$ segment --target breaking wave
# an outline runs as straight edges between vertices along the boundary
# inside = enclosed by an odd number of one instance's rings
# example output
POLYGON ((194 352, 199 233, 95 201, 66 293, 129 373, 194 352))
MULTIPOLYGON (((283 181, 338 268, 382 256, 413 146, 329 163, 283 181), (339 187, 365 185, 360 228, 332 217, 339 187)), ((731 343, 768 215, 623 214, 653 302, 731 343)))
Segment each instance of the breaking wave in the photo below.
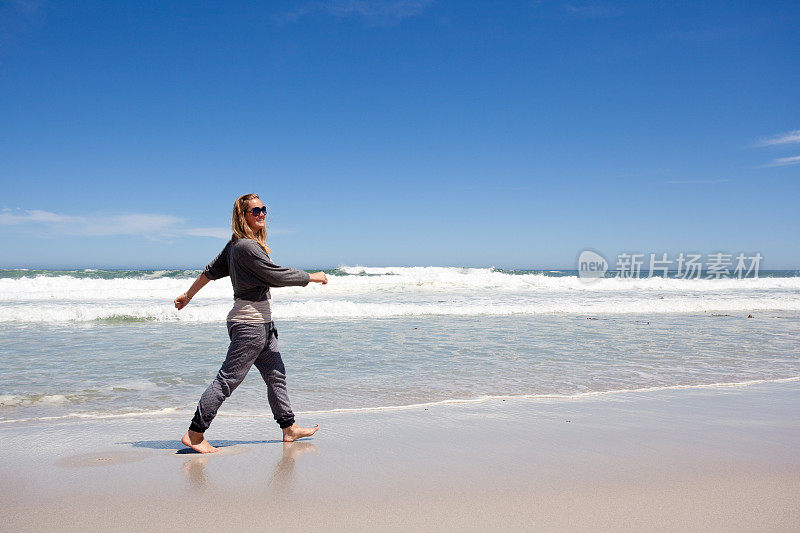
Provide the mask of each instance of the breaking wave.
MULTIPOLYGON (((794 273, 755 279, 677 279, 660 277, 633 279, 608 278, 586 282, 568 271, 543 272, 505 271, 489 268, 421 267, 342 267, 329 272, 329 282, 326 286, 291 287, 274 289, 274 317, 285 319, 318 318, 355 318, 440 315, 488 315, 698 313, 771 311, 800 311, 800 277, 794 273)), ((177 312, 171 301, 189 286, 198 271, 165 270, 144 272, 134 271, 3 271, 6 276, 0 278, 0 323, 181 321, 208 322, 224 320, 232 302, 232 288, 227 279, 210 283, 185 310, 177 312)))

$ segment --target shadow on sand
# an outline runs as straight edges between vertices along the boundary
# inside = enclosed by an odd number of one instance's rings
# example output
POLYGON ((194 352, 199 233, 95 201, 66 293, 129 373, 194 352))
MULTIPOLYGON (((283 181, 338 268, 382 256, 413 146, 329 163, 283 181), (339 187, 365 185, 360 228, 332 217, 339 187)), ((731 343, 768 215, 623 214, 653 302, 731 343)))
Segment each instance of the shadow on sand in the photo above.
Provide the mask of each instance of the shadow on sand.
MULTIPOLYGON (((116 444, 128 445, 134 447, 161 450, 176 450, 176 454, 197 454, 198 452, 186 447, 178 440, 147 440, 143 441, 120 442, 116 444)), ((213 445, 216 447, 221 448, 239 445, 274 444, 282 443, 282 440, 214 440, 213 445)))

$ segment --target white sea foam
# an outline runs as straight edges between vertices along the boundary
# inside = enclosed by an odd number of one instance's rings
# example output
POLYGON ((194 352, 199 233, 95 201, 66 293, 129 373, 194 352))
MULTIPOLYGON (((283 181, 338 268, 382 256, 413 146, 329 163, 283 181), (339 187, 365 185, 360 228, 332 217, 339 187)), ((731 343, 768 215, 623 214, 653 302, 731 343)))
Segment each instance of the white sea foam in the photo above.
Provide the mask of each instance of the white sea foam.
MULTIPOLYGON (((622 314, 648 315, 652 314, 739 313, 800 311, 800 301, 793 299, 755 298, 731 299, 676 299, 628 301, 546 302, 523 304, 493 302, 477 303, 454 301, 447 303, 366 303, 347 300, 333 300, 280 303, 273 312, 273 317, 278 320, 313 318, 339 319, 344 318, 380 318, 436 316, 494 316, 559 314, 584 316, 622 314)), ((0 323, 124 322, 147 321, 170 322, 220 322, 225 320, 231 304, 203 305, 179 312, 169 305, 136 304, 128 305, 116 305, 105 303, 78 305, 53 304, 44 307, 31 304, 0 308, 0 323)))
POLYGON ((39 394, 37 395, 0 395, 0 407, 13 407, 37 405, 58 405, 68 403, 69 399, 65 395, 59 394, 45 395, 39 394))
MULTIPOLYGON (((506 395, 485 395, 474 398, 460 398, 393 406, 383 406, 356 408, 343 408, 324 410, 298 412, 297 415, 307 415, 329 413, 362 412, 405 410, 435 406, 469 404, 477 404, 495 400, 578 400, 584 398, 643 393, 672 390, 730 388, 748 386, 769 383, 784 383, 800 381, 800 375, 787 378, 750 380, 737 382, 728 382, 701 384, 691 384, 647 387, 632 389, 619 389, 583 392, 572 394, 528 394, 506 395)), ((259 413, 248 416, 263 416, 259 413)))
MULTIPOLYGON (((398 411, 440 406, 452 406, 478 404, 499 400, 550 400, 561 401, 578 400, 595 397, 610 397, 626 394, 639 394, 671 390, 712 389, 745 387, 762 384, 800 382, 800 375, 785 378, 749 380, 734 382, 704 383, 646 387, 631 389, 618 389, 584 392, 572 394, 524 394, 502 395, 484 395, 473 398, 452 398, 435 401, 400 405, 374 406, 317 410, 296 412, 295 414, 301 416, 327 414, 398 411)), ((100 420, 109 419, 151 417, 168 417, 176 415, 184 415, 194 404, 175 407, 169 407, 160 409, 109 413, 92 412, 86 413, 72 413, 61 415, 0 420, 0 424, 5 424, 54 421, 72 419, 100 420)), ((271 418, 272 414, 261 412, 222 412, 218 416, 224 418, 271 418)))
MULTIPOLYGON (((456 291, 495 291, 534 293, 542 291, 567 292, 577 291, 589 293, 640 291, 718 292, 723 291, 800 291, 800 277, 776 277, 752 279, 694 279, 690 280, 654 277, 634 279, 607 278, 588 283, 575 276, 548 276, 540 273, 510 274, 492 269, 476 269, 441 267, 339 267, 350 276, 330 276, 328 285, 322 286, 313 284, 306 288, 292 287, 282 288, 281 292, 289 295, 315 293, 331 295, 349 295, 379 292, 428 293, 456 291)), ((61 300, 74 301, 101 299, 172 299, 187 288, 192 280, 162 277, 163 271, 134 278, 100 279, 65 276, 42 276, 0 279, 0 302, 11 301, 61 300)), ((199 297, 230 297, 232 293, 228 278, 208 284, 199 297)))
POLYGON ((96 420, 126 418, 153 417, 168 416, 180 412, 181 410, 188 409, 188 407, 168 407, 163 409, 140 411, 136 411, 116 413, 71 413, 63 415, 0 420, 0 424, 6 424, 32 422, 41 422, 54 421, 68 419, 79 419, 96 420))
MULTIPOLYGON (((338 270, 349 275, 330 276, 326 286, 288 287, 274 290, 275 318, 354 318, 441 315, 584 314, 679 313, 777 311, 800 311, 800 277, 779 277, 752 279, 687 280, 658 278, 626 279, 603 279, 587 283, 574 276, 548 276, 540 273, 512 274, 489 269, 434 267, 342 267, 338 270)), ((211 283, 182 311, 175 310, 171 301, 192 282, 188 279, 163 277, 167 270, 132 278, 100 279, 69 276, 40 276, 0 279, 0 322, 87 322, 101 320, 141 320, 207 322, 223 320, 232 303, 232 290, 228 279, 211 283)))
MULTIPOLYGON (((159 390, 159 385, 151 381, 143 379, 113 381, 103 386, 87 389, 74 389, 54 394, 33 393, 29 394, 10 394, 0 395, 0 407, 6 408, 74 404, 84 402, 101 394, 114 394, 130 392, 159 390)), ((182 380, 173 378, 177 383, 182 380)))

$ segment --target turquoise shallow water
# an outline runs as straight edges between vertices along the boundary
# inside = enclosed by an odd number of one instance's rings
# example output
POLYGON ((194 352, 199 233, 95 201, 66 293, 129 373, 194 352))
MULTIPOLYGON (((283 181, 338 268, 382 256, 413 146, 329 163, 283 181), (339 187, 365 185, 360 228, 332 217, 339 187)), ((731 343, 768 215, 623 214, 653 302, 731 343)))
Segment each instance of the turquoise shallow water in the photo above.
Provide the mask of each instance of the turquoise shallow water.
MULTIPOLYGON (((278 320, 281 350, 288 370, 291 399, 296 412, 393 406, 500 395, 573 395, 635 389, 784 379, 800 376, 800 312, 748 315, 672 314, 634 315, 435 316, 331 320, 278 320)), ((224 323, 147 322, 53 324, 6 324, 0 332, 0 365, 3 385, 0 422, 59 420, 65 422, 86 417, 185 414, 189 417, 200 394, 216 373, 228 346, 224 323)), ((222 416, 269 416, 265 388, 257 372, 252 372, 223 407, 222 416)))

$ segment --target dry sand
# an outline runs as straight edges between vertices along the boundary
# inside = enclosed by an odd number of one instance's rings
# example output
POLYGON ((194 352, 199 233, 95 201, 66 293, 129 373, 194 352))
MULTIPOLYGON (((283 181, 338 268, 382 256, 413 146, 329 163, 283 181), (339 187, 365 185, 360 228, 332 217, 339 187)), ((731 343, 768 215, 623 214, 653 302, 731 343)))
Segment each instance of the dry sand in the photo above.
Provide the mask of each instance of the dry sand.
POLYGON ((0 433, 4 458, 0 470, 6 491, 0 503, 0 528, 4 531, 83 530, 174 531, 196 526, 208 530, 288 530, 306 526, 316 530, 672 530, 800 530, 800 381, 734 388, 668 390, 563 400, 493 400, 478 404, 439 406, 398 411, 319 414, 299 419, 302 424, 320 423, 321 431, 310 440, 283 445, 277 425, 265 419, 238 419, 220 415, 208 433, 210 442, 224 447, 220 453, 207 456, 183 453, 178 441, 190 417, 117 419, 51 424, 2 425, 0 433))

